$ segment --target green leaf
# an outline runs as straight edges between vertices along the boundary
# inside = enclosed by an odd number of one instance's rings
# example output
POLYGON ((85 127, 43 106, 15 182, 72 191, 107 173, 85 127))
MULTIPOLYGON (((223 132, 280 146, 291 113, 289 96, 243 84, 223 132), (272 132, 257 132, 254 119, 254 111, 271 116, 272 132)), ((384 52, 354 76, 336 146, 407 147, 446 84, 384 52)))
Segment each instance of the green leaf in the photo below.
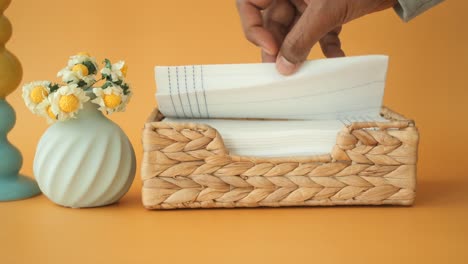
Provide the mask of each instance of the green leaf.
MULTIPOLYGON (((112 65, 109 59, 105 58, 103 62, 106 65, 103 67, 110 69, 112 69, 112 65)), ((111 81, 111 75, 106 74, 102 74, 102 77, 108 81, 111 81)))
POLYGON ((56 83, 51 83, 49 87, 51 93, 52 93, 58 90, 60 86, 56 83))
POLYGON ((112 64, 109 59, 105 58, 103 63, 104 63, 106 68, 112 69, 112 64))
POLYGON ((104 74, 103 72, 102 77, 102 78, 106 80, 106 81, 110 81, 110 78, 111 76, 107 74, 104 74))
POLYGON ((87 86, 87 83, 83 80, 81 80, 76 84, 80 87, 82 87, 87 86))
POLYGON ((130 90, 130 86, 126 83, 123 83, 120 85, 123 90, 123 91, 125 95, 129 94, 130 90))
POLYGON ((82 63, 87 67, 89 74, 95 74, 97 73, 97 69, 95 65, 90 61, 86 61, 82 63))
POLYGON ((107 81, 102 87, 102 89, 105 89, 114 85, 113 84, 111 81, 107 81))

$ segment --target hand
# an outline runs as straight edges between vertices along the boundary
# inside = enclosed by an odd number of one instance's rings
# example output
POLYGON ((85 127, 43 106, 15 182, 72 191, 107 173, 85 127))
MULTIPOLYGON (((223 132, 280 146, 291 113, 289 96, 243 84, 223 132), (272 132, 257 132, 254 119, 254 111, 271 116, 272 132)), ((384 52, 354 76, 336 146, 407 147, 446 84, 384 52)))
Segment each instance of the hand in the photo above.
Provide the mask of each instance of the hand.
POLYGON ((319 42, 324 55, 329 58, 346 56, 341 48, 339 34, 343 24, 367 14, 393 7, 398 0, 238 0, 237 5, 245 35, 248 40, 262 49, 262 61, 267 62, 275 62, 279 72, 285 75, 289 75, 295 72, 306 59, 314 45, 319 42))

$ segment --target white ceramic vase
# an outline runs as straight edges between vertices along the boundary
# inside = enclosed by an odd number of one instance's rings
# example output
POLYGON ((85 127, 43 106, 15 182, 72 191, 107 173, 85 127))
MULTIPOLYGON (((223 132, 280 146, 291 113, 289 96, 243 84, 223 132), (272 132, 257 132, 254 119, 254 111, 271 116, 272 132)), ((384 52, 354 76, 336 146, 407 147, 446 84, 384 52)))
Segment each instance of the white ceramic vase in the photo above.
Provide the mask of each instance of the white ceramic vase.
POLYGON ((41 190, 49 199, 60 205, 74 208, 103 206, 117 202, 128 190, 135 176, 136 163, 134 150, 129 140, 121 128, 103 115, 94 103, 88 102, 78 114, 77 118, 63 122, 57 122, 48 128, 38 144, 34 161, 34 174, 41 190))

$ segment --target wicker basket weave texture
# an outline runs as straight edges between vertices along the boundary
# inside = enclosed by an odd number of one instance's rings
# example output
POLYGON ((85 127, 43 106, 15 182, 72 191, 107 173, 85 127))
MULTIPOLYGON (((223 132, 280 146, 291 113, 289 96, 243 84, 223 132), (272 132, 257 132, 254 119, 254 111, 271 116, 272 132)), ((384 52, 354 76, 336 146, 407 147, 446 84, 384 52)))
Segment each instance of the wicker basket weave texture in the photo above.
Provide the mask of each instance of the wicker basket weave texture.
POLYGON ((143 145, 144 151, 141 174, 143 181, 142 198, 144 206, 149 209, 202 208, 225 207, 255 207, 353 205, 379 205, 383 204, 410 205, 414 202, 415 193, 418 132, 413 122, 383 107, 381 114, 391 122, 357 122, 344 127, 338 134, 336 144, 330 154, 303 158, 255 158, 230 155, 223 142, 221 135, 213 128, 202 124, 158 122, 164 118, 157 108, 143 129, 143 145))

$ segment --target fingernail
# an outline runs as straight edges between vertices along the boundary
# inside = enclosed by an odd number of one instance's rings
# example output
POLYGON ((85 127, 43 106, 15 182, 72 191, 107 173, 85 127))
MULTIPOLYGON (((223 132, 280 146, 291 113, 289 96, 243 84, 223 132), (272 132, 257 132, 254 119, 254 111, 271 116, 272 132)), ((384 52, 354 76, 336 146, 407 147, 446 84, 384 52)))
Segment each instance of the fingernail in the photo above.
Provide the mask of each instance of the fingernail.
POLYGON ((276 67, 279 72, 284 75, 290 75, 297 71, 298 67, 299 69, 299 64, 294 64, 286 59, 285 57, 281 56, 279 56, 276 63, 276 67))

